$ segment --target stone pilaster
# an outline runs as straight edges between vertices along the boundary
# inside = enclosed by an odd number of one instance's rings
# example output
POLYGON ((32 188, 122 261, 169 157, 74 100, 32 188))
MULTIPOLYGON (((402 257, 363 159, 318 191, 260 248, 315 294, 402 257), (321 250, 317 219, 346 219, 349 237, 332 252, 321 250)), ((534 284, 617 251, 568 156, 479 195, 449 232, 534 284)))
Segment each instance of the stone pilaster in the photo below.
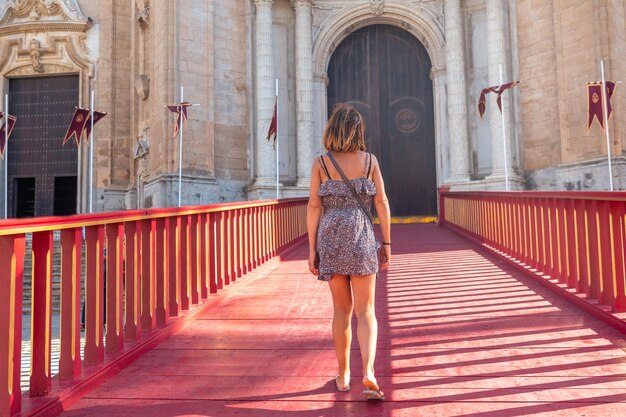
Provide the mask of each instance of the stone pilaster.
POLYGON ((463 26, 460 0, 446 0, 444 5, 446 46, 447 99, 449 135, 450 167, 449 182, 461 182, 469 180, 469 151, 467 105, 467 93, 465 73, 465 64, 463 35, 463 26))
POLYGON ((256 7, 255 30, 255 59, 256 65, 255 84, 256 100, 255 104, 256 114, 256 186, 273 186, 276 181, 275 152, 266 139, 269 126, 272 118, 275 100, 275 80, 273 64, 272 41, 272 14, 273 0, 252 0, 256 7))
POLYGON ((297 107, 297 185, 306 187, 310 186, 310 172, 313 156, 312 142, 313 128, 313 73, 312 66, 313 62, 312 53, 312 17, 311 12, 312 0, 290 0, 295 10, 296 16, 295 38, 296 50, 296 73, 297 107))
MULTIPOLYGON (((506 46, 507 37, 505 24, 507 20, 502 0, 486 0, 487 26, 488 71, 489 85, 494 86, 500 85, 500 65, 502 65, 504 83, 511 81, 510 77, 506 46)), ((504 179, 506 165, 510 179, 515 174, 512 163, 513 157, 510 137, 513 135, 510 117, 509 95, 513 92, 509 90, 503 94, 502 105, 505 116, 506 146, 503 140, 503 131, 502 116, 497 106, 494 95, 488 96, 488 107, 487 111, 489 116, 492 142, 492 170, 491 179, 504 179), (505 161, 505 148, 506 150, 506 164, 505 161)))

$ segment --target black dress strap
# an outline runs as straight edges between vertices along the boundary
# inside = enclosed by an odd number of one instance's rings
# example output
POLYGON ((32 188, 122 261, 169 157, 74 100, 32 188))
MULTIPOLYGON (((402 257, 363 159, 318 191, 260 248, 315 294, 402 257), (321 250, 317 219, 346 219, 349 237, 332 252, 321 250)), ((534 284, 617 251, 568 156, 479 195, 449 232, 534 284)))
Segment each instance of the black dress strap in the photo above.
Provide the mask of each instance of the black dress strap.
POLYGON ((322 168, 324 172, 328 179, 331 179, 330 175, 324 160, 323 156, 324 155, 320 156, 318 160, 320 161, 322 168))
POLYGON ((371 153, 369 153, 367 154, 369 158, 367 170, 366 178, 369 178, 370 176, 372 161, 372 157, 371 153))

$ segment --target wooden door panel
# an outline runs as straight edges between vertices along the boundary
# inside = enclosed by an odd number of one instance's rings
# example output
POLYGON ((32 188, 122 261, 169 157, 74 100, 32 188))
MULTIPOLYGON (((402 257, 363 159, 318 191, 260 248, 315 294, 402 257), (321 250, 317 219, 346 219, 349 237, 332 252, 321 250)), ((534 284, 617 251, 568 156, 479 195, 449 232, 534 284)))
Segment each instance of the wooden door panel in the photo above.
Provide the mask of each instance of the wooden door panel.
POLYGON ((363 114, 366 124, 366 147, 379 158, 393 215, 399 216, 436 214, 436 177, 433 100, 432 83, 430 79, 431 63, 424 46, 408 32, 392 26, 374 25, 356 31, 340 44, 333 55, 329 67, 328 103, 330 112, 336 102, 349 102, 363 114))
POLYGON ((45 216, 53 214, 55 201, 54 190, 55 178, 77 176, 78 156, 76 144, 72 141, 62 147, 62 141, 72 117, 79 98, 79 75, 67 75, 9 79, 9 112, 18 118, 8 145, 9 206, 11 210, 9 217, 17 215, 16 199, 14 195, 20 190, 13 190, 14 183, 21 178, 35 177, 35 195, 34 216, 45 216))

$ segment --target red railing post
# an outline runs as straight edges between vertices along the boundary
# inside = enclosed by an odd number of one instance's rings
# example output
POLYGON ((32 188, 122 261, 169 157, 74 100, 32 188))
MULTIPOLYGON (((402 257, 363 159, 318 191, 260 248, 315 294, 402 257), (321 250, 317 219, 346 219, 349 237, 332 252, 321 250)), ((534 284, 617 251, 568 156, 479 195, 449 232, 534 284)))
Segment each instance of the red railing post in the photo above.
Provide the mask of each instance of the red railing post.
POLYGON ((571 199, 565 202, 565 216, 567 224, 567 242, 565 252, 567 257, 568 269, 568 273, 566 282, 568 287, 572 288, 576 288, 576 278, 579 274, 577 262, 578 249, 577 247, 579 243, 576 234, 576 226, 577 218, 575 200, 571 199))
POLYGON ((64 380, 71 380, 79 376, 81 372, 80 335, 81 331, 81 276, 82 228, 77 228, 61 230, 61 309, 59 379, 64 380))
POLYGON ((209 258, 208 265, 209 293, 216 293, 218 288, 217 281, 217 252, 215 243, 217 238, 216 225, 216 217, 218 214, 214 212, 208 214, 209 233, 208 238, 208 249, 207 249, 209 258))
POLYGON ((141 258, 142 262, 142 286, 141 290, 142 298, 141 321, 143 331, 150 332, 156 328, 156 315, 155 313, 156 307, 155 303, 156 297, 156 219, 142 220, 142 233, 141 240, 142 254, 141 258))
POLYGON ((231 243, 232 251, 232 282, 236 281, 239 276, 240 278, 239 269, 239 232, 238 228, 239 224, 238 219, 238 210, 234 209, 232 212, 232 216, 231 220, 232 224, 232 233, 231 237, 232 241, 231 243))
POLYGON ((224 224, 225 220, 223 211, 216 212, 216 244, 215 248, 216 252, 216 258, 217 262, 216 266, 217 282, 217 288, 222 289, 225 285, 224 281, 225 269, 225 229, 224 224))
POLYGON ((243 209, 237 209, 236 212, 236 243, 235 241, 237 257, 236 264, 236 277, 241 278, 244 273, 244 257, 245 239, 243 223, 243 209))
POLYGON ((565 200, 561 199, 556 200, 557 214, 561 213, 558 217, 559 233, 559 282, 562 284, 566 284, 569 276, 569 258, 567 255, 567 250, 570 240, 567 233, 568 213, 565 206, 565 200))
POLYGON ((51 230, 32 233, 33 268, 32 279, 32 316, 31 343, 32 351, 31 356, 30 397, 45 396, 51 390, 51 363, 52 301, 51 297, 52 285, 52 264, 53 238, 51 230))
POLYGON ((235 267, 236 252, 235 243, 235 212, 232 210, 227 210, 227 240, 228 238, 227 244, 228 252, 227 275, 228 285, 236 280, 235 267))
POLYGON ((125 248, 126 255, 125 260, 125 326, 124 336, 126 340, 134 341, 141 338, 140 314, 141 314, 141 284, 140 279, 141 255, 139 238, 141 233, 140 222, 126 222, 124 225, 126 241, 125 248))
POLYGON ((576 208, 576 229, 577 243, 576 247, 578 256, 577 255, 578 274, 575 287, 578 293, 588 293, 589 273, 590 265, 589 250, 588 229, 586 213, 586 202, 583 200, 576 200, 574 204, 576 208))
POLYGON ((524 245, 523 262, 528 265, 532 266, 533 262, 533 245, 532 236, 530 232, 531 228, 530 204, 528 198, 522 198, 522 211, 523 235, 524 245))
POLYGON ((542 198, 537 200, 539 204, 538 213, 538 225, 540 233, 539 240, 541 250, 539 254, 540 270, 544 275, 551 275, 551 254, 550 250, 551 246, 550 225, 549 216, 550 218, 549 205, 548 200, 542 198))
POLYGON ((502 248, 501 250, 508 255, 512 257, 513 251, 513 241, 512 237, 513 229, 513 225, 511 217, 510 208, 509 198, 504 196, 501 200, 503 219, 504 221, 502 229, 503 235, 502 248))
POLYGON ((250 227, 251 209, 245 208, 243 211, 243 269, 243 274, 247 274, 251 269, 251 263, 250 250, 251 244, 250 233, 250 227))
POLYGON ((614 310, 618 312, 626 311, 626 266, 625 262, 626 248, 626 227, 625 229, 626 202, 611 202, 612 233, 613 251, 615 255, 614 265, 615 265, 614 275, 615 279, 615 295, 614 310))
POLYGON ((526 199, 527 223, 527 237, 529 246, 529 250, 528 254, 529 258, 529 264, 533 269, 538 269, 537 261, 538 257, 538 243, 536 229, 536 222, 534 202, 533 198, 530 197, 526 199))
POLYGON ((106 352, 115 352, 123 350, 123 282, 122 278, 123 274, 123 254, 122 250, 124 229, 122 223, 115 224, 107 225, 106 230, 107 244, 106 267, 106 347, 106 352))
POLYGON ((167 255, 169 246, 169 225, 166 226, 166 219, 160 218, 155 220, 156 230, 156 236, 155 249, 156 253, 155 266, 156 271, 155 278, 156 283, 155 290, 156 307, 155 305, 156 324, 160 325, 166 323, 170 316, 169 289, 170 279, 168 275, 169 269, 169 260, 167 255))
POLYGON ((587 201, 586 208, 587 227, 588 235, 587 235, 589 259, 589 278, 587 295, 592 298, 596 299, 600 299, 600 274, 599 251, 599 226, 597 222, 597 204, 595 200, 587 201))
POLYGON ((181 293, 181 310, 187 310, 190 308, 191 300, 191 278, 190 274, 191 270, 190 239, 190 230, 189 217, 184 215, 181 219, 180 242, 180 251, 181 273, 180 283, 181 293))
POLYGON ((167 250, 168 264, 168 274, 167 278, 169 282, 168 286, 169 290, 169 315, 174 318, 180 314, 181 306, 181 286, 182 266, 180 244, 181 246, 180 238, 182 235, 181 231, 182 223, 181 217, 177 216, 175 217, 170 217, 166 219, 167 235, 168 246, 167 250))
POLYGON ((611 230, 610 201, 598 201, 598 216, 599 223, 598 227, 599 237, 598 241, 599 245, 598 252, 599 257, 601 278, 600 279, 601 291, 599 299, 602 304, 613 306, 615 301, 614 292, 613 261, 614 255, 612 241, 611 230))
POLYGON ((259 264, 259 250, 258 244, 260 237, 260 229, 258 219, 258 207, 253 207, 251 214, 251 247, 252 269, 255 269, 259 264))
POLYGON ((224 286, 230 285, 232 278, 232 233, 231 212, 229 211, 222 212, 223 227, 223 239, 224 279, 224 286))
POLYGON ((198 220, 200 233, 199 236, 199 245, 200 267, 200 295, 202 299, 206 299, 208 297, 209 289, 209 278, 208 271, 210 259, 208 247, 209 233, 209 229, 208 214, 198 214, 198 220))
POLYGON ((270 253, 270 257, 274 257, 276 254, 276 215, 275 211, 276 205, 268 206, 268 213, 269 231, 270 253))
POLYGON ((262 229, 263 245, 262 259, 263 263, 267 262, 270 257, 270 247, 269 243, 270 239, 269 234, 269 220, 268 207, 263 205, 262 210, 262 221, 263 225, 262 229))
POLYGON ((84 359, 86 365, 95 365, 101 363, 104 359, 103 327, 104 315, 104 259, 103 255, 104 241, 104 225, 86 227, 85 232, 86 254, 85 319, 85 336, 84 359))
POLYGON ((514 225, 513 232, 513 255, 518 259, 523 258, 523 233, 522 218, 521 201, 516 198, 509 198, 511 206, 512 217, 513 225, 514 225))
POLYGON ((190 274, 189 274, 191 301, 192 304, 198 304, 200 300, 200 270, 199 241, 198 243, 199 235, 198 229, 199 227, 197 215, 191 215, 188 217, 189 221, 189 239, 190 244, 189 249, 189 260, 190 274))
POLYGON ((0 263, 3 267, 0 270, 0 316, 0 415, 9 417, 21 412, 21 390, 20 385, 21 363, 23 278, 25 249, 25 234, 20 234, 5 236, 0 236, 0 263))
MULTIPOLYGON (((495 231, 496 247, 498 250, 502 250, 504 238, 504 229, 503 225, 504 223, 502 205, 501 198, 499 197, 494 200, 495 209, 495 213, 494 223, 495 231)), ((458 206, 457 201, 455 201, 455 206, 458 206)), ((457 215, 457 212, 454 213, 457 215)))

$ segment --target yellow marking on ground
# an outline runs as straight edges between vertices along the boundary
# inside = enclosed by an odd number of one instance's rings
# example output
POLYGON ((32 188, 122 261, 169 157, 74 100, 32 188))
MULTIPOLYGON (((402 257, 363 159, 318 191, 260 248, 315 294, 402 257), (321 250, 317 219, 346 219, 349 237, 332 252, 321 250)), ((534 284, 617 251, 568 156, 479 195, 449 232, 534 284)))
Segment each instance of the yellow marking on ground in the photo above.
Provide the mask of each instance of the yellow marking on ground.
MULTIPOLYGON (((437 223, 439 217, 435 216, 408 216, 404 217, 391 217, 391 224, 416 224, 437 223)), ((378 218, 375 218, 374 221, 375 225, 380 223, 378 218)))

